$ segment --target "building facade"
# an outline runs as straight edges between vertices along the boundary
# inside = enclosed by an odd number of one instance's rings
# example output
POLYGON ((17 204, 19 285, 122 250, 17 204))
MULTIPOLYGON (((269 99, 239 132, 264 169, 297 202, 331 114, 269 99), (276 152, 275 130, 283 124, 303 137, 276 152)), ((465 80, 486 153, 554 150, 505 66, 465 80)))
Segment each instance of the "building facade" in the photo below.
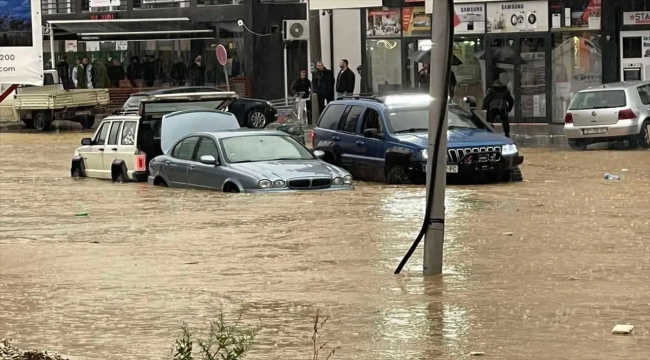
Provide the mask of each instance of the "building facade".
POLYGON ((109 63, 118 58, 126 66, 137 56, 141 61, 146 57, 156 62, 156 73, 155 86, 167 86, 170 82, 172 64, 181 62, 189 66, 198 55, 202 56, 206 69, 206 84, 224 85, 226 73, 229 77, 244 77, 250 79, 252 96, 265 99, 276 99, 284 97, 284 50, 287 49, 287 73, 290 77, 297 77, 301 69, 305 69, 307 62, 307 41, 293 41, 284 43, 282 33, 283 20, 305 19, 306 9, 304 4, 271 4, 258 0, 42 0, 43 25, 52 31, 54 41, 50 43, 50 37, 45 34, 44 53, 44 62, 50 62, 54 52, 54 62, 60 62, 65 55, 70 63, 79 57, 86 56, 109 63), (218 44, 224 45, 228 53, 228 63, 223 67, 218 64, 215 51, 218 44))
MULTIPOLYGON (((482 100, 486 89, 500 74, 505 73, 516 104, 510 116, 517 122, 552 123, 563 122, 565 110, 574 93, 587 87, 620 80, 650 79, 650 0, 537 0, 515 1, 457 1, 455 8, 457 19, 454 38, 455 65, 453 69, 458 83, 454 96, 460 98, 468 94, 482 100)), ((383 0, 382 7, 355 9, 338 9, 321 13, 321 41, 324 61, 331 66, 337 66, 340 59, 347 58, 352 69, 361 65, 361 81, 357 88, 358 92, 383 94, 394 92, 423 91, 422 81, 423 64, 410 60, 409 56, 417 51, 430 49, 431 17, 425 13, 424 1, 408 0, 383 0)))

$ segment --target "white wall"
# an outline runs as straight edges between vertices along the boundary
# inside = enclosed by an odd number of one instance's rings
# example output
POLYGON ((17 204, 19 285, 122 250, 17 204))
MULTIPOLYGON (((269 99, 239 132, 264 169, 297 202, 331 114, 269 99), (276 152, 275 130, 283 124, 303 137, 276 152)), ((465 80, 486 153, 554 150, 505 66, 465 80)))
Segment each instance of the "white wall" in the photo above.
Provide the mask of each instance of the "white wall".
MULTIPOLYGON (((361 41, 361 32, 360 11, 365 11, 365 9, 339 9, 333 11, 332 17, 333 25, 333 32, 334 58, 335 64, 328 64, 330 57, 330 42, 325 40, 322 36, 321 41, 323 60, 327 67, 333 70, 336 76, 339 70, 338 66, 339 60, 346 58, 349 62, 349 68, 354 72, 356 77, 355 86, 355 93, 359 93, 361 80, 356 68, 361 64, 362 51, 366 50, 361 41)), ((326 30, 329 38, 329 23, 326 28, 321 21, 321 34, 326 30)))

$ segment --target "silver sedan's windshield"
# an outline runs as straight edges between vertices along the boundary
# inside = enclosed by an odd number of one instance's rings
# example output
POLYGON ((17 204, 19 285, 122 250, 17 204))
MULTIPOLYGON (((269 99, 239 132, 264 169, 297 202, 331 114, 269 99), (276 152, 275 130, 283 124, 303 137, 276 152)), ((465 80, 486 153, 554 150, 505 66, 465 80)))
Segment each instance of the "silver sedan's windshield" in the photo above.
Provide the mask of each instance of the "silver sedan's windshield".
POLYGON ((313 160, 314 156, 303 146, 290 136, 272 135, 253 135, 249 136, 240 136, 222 139, 221 143, 224 151, 223 155, 229 163, 237 163, 280 160, 313 160))

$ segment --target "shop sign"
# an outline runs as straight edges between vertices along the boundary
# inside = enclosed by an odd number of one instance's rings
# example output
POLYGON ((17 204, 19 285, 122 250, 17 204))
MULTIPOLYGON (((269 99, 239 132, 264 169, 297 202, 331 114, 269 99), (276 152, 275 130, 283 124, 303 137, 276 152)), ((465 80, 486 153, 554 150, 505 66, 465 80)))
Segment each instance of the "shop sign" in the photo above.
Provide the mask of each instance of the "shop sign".
POLYGON ((401 37, 402 26, 400 20, 400 8, 373 8, 367 10, 367 30, 366 34, 368 38, 401 37))
POLYGON ((639 12, 624 12, 623 17, 623 25, 650 25, 650 11, 641 11, 639 12))
POLYGON ((455 14, 455 28, 454 30, 455 34, 468 34, 485 33, 485 4, 459 4, 454 6, 455 14))
POLYGON ((0 34, 0 84, 37 85, 43 85, 43 32, 41 16, 41 0, 0 0, 0 16, 13 26, 5 28, 0 34))
POLYGON ((128 42, 126 41, 116 41, 115 43, 117 52, 118 51, 127 51, 128 49, 128 42))
POLYGON ((402 9, 402 28, 404 36, 408 36, 431 35, 431 16, 425 13, 425 7, 411 7, 402 9))
POLYGON ((600 29, 601 15, 601 0, 583 0, 571 3, 571 6, 566 5, 562 0, 555 0, 551 3, 552 23, 552 28, 565 28, 578 29, 587 28, 591 30, 596 30, 600 29))
POLYGON ((92 20, 113 20, 117 19, 117 14, 113 13, 104 13, 100 14, 89 14, 89 19, 92 20))
POLYGON ((487 32, 491 33, 534 32, 543 32, 548 31, 548 5, 547 1, 528 1, 524 2, 506 2, 488 3, 486 12, 487 22, 487 32))

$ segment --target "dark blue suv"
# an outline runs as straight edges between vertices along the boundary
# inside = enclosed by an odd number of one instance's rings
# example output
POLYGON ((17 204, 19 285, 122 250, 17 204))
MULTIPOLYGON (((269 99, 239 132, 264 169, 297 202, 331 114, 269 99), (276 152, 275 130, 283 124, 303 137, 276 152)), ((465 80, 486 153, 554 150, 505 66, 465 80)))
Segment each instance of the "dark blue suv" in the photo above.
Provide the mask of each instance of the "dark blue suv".
MULTIPOLYGON (((356 179, 392 183, 423 183, 426 177, 429 108, 430 96, 422 94, 408 95, 394 95, 383 97, 344 97, 327 104, 312 135, 313 148, 325 151, 324 160, 347 169, 356 179)), ((463 179, 477 177, 500 181, 522 181, 522 175, 518 166, 524 161, 512 139, 496 133, 471 109, 467 109, 451 102, 448 107, 448 129, 447 176, 463 179)))

